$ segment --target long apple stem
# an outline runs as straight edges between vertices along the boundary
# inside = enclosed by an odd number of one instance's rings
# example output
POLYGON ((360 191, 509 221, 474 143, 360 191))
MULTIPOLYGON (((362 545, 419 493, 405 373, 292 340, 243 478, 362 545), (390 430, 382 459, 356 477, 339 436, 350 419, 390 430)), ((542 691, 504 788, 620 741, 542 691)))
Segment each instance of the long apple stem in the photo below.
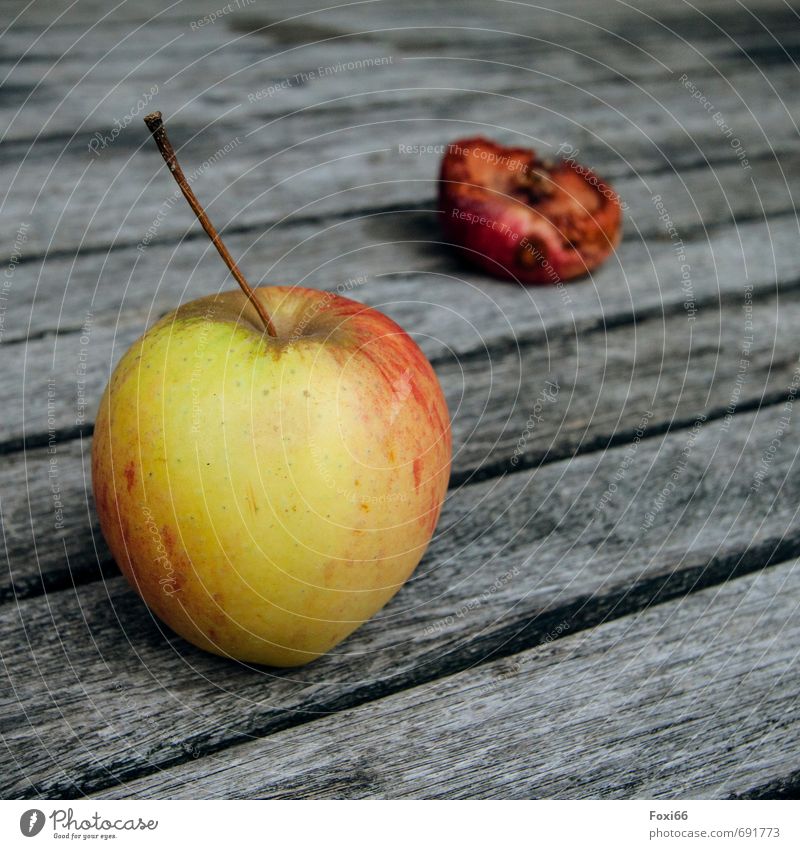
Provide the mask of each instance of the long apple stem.
POLYGON ((144 120, 154 139, 169 169, 190 206, 239 285, 261 318, 269 335, 275 337, 277 333, 270 315, 265 306, 260 301, 235 262, 190 186, 179 164, 174 150, 166 132, 161 112, 157 111, 146 116, 144 120))

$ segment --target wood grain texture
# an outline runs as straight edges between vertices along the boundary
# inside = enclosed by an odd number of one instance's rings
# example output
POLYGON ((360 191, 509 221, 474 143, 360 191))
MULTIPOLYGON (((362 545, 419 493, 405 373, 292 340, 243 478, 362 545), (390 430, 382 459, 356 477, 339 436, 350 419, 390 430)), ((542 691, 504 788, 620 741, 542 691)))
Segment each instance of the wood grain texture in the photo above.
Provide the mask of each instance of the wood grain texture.
POLYGON ((759 487, 752 484, 784 412, 774 407, 638 443, 461 488, 449 496, 438 531, 417 573, 389 606, 333 653, 297 672, 253 669, 204 654, 162 631, 121 577, 94 582, 0 608, 1 646, 9 684, 0 703, 0 727, 7 745, 0 774, 9 776, 5 796, 73 796, 356 704, 535 645, 555 633, 570 633, 800 553, 797 519, 800 485, 795 469, 798 423, 791 421, 759 487))
MULTIPOLYGON (((442 145, 455 138, 482 133, 540 148, 541 154, 553 156, 564 142, 580 149, 582 160, 610 180, 627 174, 646 182, 649 171, 678 169, 711 161, 718 165, 738 164, 737 156, 712 116, 694 102, 676 75, 639 92, 623 80, 552 91, 552 85, 538 97, 524 80, 502 90, 503 73, 462 92, 464 71, 458 64, 418 60, 417 78, 435 75, 436 85, 381 92, 347 101, 349 108, 333 115, 324 110, 286 108, 281 116, 250 114, 245 97, 264 88, 263 77, 242 81, 240 109, 226 97, 215 108, 202 108, 195 123, 164 95, 158 98, 188 174, 196 173, 196 189, 220 227, 265 227, 292 216, 341 214, 342 208, 371 209, 386 203, 388 184, 399 184, 388 197, 396 204, 431 196, 441 154, 414 155, 402 152, 415 145, 442 145), (524 134, 506 130, 519 124, 521 111, 530 115, 524 134)), ((105 249, 118 242, 135 245, 147 238, 158 209, 174 192, 137 116, 117 139, 95 155, 88 148, 93 134, 81 134, 66 146, 62 142, 26 159, 0 213, 4 228, 13 233, 22 221, 29 224, 27 253, 35 255, 105 249)), ((735 116, 736 138, 745 139, 748 155, 756 159, 791 150, 798 131, 786 103, 791 103, 795 70, 777 68, 766 83, 756 70, 735 71, 722 81, 716 76, 696 81, 721 115, 735 116)), ((172 245, 192 224, 191 213, 175 205, 151 239, 172 245)), ((13 152, 16 161, 27 152, 24 144, 13 152)))
POLYGON ((724 798, 747 790, 777 773, 796 769, 797 712, 800 564, 796 561, 775 567, 508 658, 350 710, 103 792, 104 798, 662 798, 724 798))
MULTIPOLYGON (((30 51, 31 31, 12 29, 3 40, 8 60, 25 59, 12 73, 14 83, 0 105, 0 119, 7 128, 4 139, 28 150, 33 158, 47 155, 48 150, 86 147, 94 132, 104 133, 155 84, 159 99, 187 120, 202 127, 202 110, 234 105, 259 119, 284 117, 288 111, 313 108, 329 115, 351 112, 361 103, 392 105, 430 97, 424 90, 434 87, 425 72, 435 61, 443 76, 434 83, 464 89, 464 64, 480 62, 468 75, 490 92, 524 84, 526 94, 548 95, 554 87, 629 79, 642 83, 665 78, 675 67, 707 78, 710 62, 728 71, 742 69, 741 56, 734 56, 730 42, 719 33, 696 50, 672 38, 634 49, 624 37, 585 30, 584 37, 567 49, 539 29, 535 34, 505 30, 454 25, 444 34, 416 28, 409 20, 388 28, 343 27, 288 21, 232 15, 218 27, 192 28, 189 14, 180 21, 153 20, 148 24, 106 20, 75 44, 75 31, 56 28, 41 38, 37 50, 30 51), (63 91, 66 80, 75 88, 63 91)), ((754 45, 753 32, 745 36, 744 45, 754 45)))
MULTIPOLYGON (((348 32, 364 32, 364 17, 344 9, 279 26, 257 9, 245 16, 228 15, 212 27, 190 28, 197 5, 177 15, 161 14, 142 30, 121 15, 118 22, 104 17, 78 39, 72 29, 56 28, 43 35, 28 54, 30 35, 24 28, 7 52, 27 59, 12 69, 20 97, 9 102, 8 161, 22 162, 2 205, 2 222, 12 233, 21 220, 31 220, 27 252, 86 249, 143 235, 154 219, 150 199, 160 196, 157 183, 143 195, 160 166, 141 127, 137 101, 156 84, 159 106, 190 143, 188 163, 200 166, 238 136, 240 144, 201 176, 221 223, 263 226, 299 209, 342 213, 341 191, 350 207, 371 207, 384 195, 386 180, 403 182, 418 200, 420 185, 434 179, 438 156, 399 156, 398 143, 442 143, 460 132, 491 131, 508 134, 524 109, 528 140, 554 150, 564 141, 580 147, 587 162, 614 177, 702 162, 705 155, 720 163, 737 161, 727 139, 678 79, 686 71, 722 114, 729 117, 753 158, 791 147, 796 131, 790 109, 794 70, 789 62, 771 67, 769 79, 743 56, 743 48, 760 43, 753 27, 742 29, 740 16, 726 15, 722 21, 743 43, 697 18, 693 33, 699 45, 675 37, 685 28, 649 26, 650 36, 638 47, 647 17, 615 14, 619 33, 557 13, 531 15, 509 3, 476 10, 473 25, 427 29, 412 21, 434 18, 429 4, 415 4, 391 25, 386 3, 372 4, 377 25, 366 35, 350 37, 348 32), (303 72, 377 56, 392 61, 358 72, 327 73, 266 98, 248 97, 303 72), (117 120, 125 129, 95 156, 88 150, 95 133, 108 137, 117 120), (661 73, 656 79, 639 81, 647 68, 661 73), (455 51, 447 53, 448 33, 456 33, 455 51), (241 32, 262 25, 271 27, 251 36, 241 32), (577 45, 569 50, 561 46, 566 35, 577 45), (504 27, 491 26, 493 11, 504 27)), ((191 219, 175 214, 158 235, 171 243, 191 219)), ((783 23, 788 13, 773 9, 764 25, 783 23)))
MULTIPOLYGON (((83 1, 61 10, 57 20, 49 7, 34 3, 4 36, 7 61, 25 60, 14 69, 6 103, 15 110, 21 102, 24 108, 8 124, 11 138, 41 129, 42 117, 25 98, 36 87, 36 100, 54 106, 45 129, 50 135, 69 135, 75 128, 75 114, 90 125, 109 126, 119 115, 113 102, 132 102, 141 94, 138 81, 163 80, 183 71, 171 84, 183 87, 182 103, 218 90, 232 70, 240 72, 255 62, 267 78, 318 68, 317 56, 327 57, 333 47, 336 62, 355 47, 383 46, 403 55, 463 56, 473 54, 531 67, 557 78, 573 79, 589 69, 595 76, 616 73, 639 79, 674 68, 719 66, 736 59, 742 66, 746 48, 778 40, 793 16, 773 3, 749 4, 762 25, 722 4, 703 3, 698 13, 669 4, 639 3, 637 9, 619 4, 562 3, 550 11, 540 5, 532 15, 524 4, 460 2, 458 21, 443 21, 430 2, 409 2, 399 15, 388 2, 345 4, 321 10, 312 3, 271 2, 266 9, 259 5, 224 16, 213 26, 196 26, 198 19, 219 7, 207 2, 168 4, 118 4, 112 14, 106 5, 83 1), (37 25, 43 16, 50 28, 43 35, 37 25), (171 42, 167 56, 159 48, 171 42)), ((330 79, 325 76, 306 88, 323 100, 330 79)), ((301 101, 307 92, 294 92, 301 101)))
MULTIPOLYGON (((632 307, 656 293, 668 309, 676 297, 686 298, 680 287, 681 267, 662 217, 666 212, 686 247, 690 281, 698 297, 747 279, 759 286, 794 277, 794 267, 783 259, 783 243, 797 236, 798 225, 791 215, 793 200, 786 173, 800 167, 798 156, 786 156, 780 161, 758 160, 746 182, 738 165, 698 168, 680 176, 670 172, 647 177, 624 177, 614 183, 626 199, 626 237, 615 258, 586 281, 569 284, 567 298, 549 288, 519 291, 519 287, 491 280, 467 267, 441 246, 431 184, 396 181, 379 187, 382 195, 376 208, 350 207, 343 215, 230 228, 225 239, 253 281, 263 284, 292 282, 318 288, 342 287, 353 297, 385 305, 405 322, 420 322, 423 333, 429 329, 424 309, 415 300, 429 301, 486 319, 470 306, 477 299, 521 303, 528 297, 533 305, 513 321, 535 318, 537 310, 561 322, 586 313, 619 291, 632 307), (663 208, 653 203, 653 195, 662 198, 663 208)), ((88 315, 111 322, 148 319, 180 302, 232 285, 199 227, 176 199, 169 216, 179 215, 185 224, 180 237, 168 237, 140 252, 134 247, 25 260, 14 271, 4 323, 5 344, 49 333, 76 333, 88 315)), ((160 198, 149 205, 150 222, 160 213, 160 198)), ((463 328, 452 344, 462 347, 463 328)), ((29 256, 27 241, 22 247, 21 260, 29 256)), ((429 350, 441 349, 441 344, 428 343, 429 350)), ((507 331, 508 318, 498 331, 507 331)))
MULTIPOLYGON (((659 34, 659 21, 675 21, 678 33, 713 31, 709 22, 698 16, 685 16, 682 6, 676 6, 669 0, 638 0, 635 8, 618 4, 589 5, 583 0, 564 0, 557 10, 542 9, 543 16, 532 20, 523 6, 515 20, 524 31, 540 29, 548 33, 572 34, 578 22, 585 21, 595 26, 615 26, 627 30, 638 30, 644 34, 659 34)), ((82 27, 102 19, 108 5, 102 0, 85 0, 68 8, 63 16, 54 17, 50 8, 39 4, 29 7, 25 0, 8 0, 8 14, 15 19, 24 12, 18 22, 27 26, 82 27)), ((105 18, 110 26, 116 21, 139 23, 149 20, 158 13, 158 21, 189 20, 190 16, 210 13, 216 9, 215 0, 196 0, 191 4, 172 4, 166 7, 157 0, 140 0, 135 4, 122 4, 116 14, 105 18)), ((440 7, 425 0, 414 0, 400 9, 386 0, 381 0, 377 19, 387 24, 404 21, 421 27, 441 24, 440 7)), ((730 4, 725 0, 701 0, 694 7, 720 24, 727 23, 726 30, 736 35, 753 31, 749 19, 730 14, 730 4)), ((486 26, 494 11, 511 13, 515 10, 501 6, 490 6, 478 0, 465 0, 460 6, 466 19, 486 26)), ((314 0, 271 0, 270 9, 281 18, 294 14, 302 20, 311 12, 319 8, 314 0)), ((365 4, 356 3, 337 6, 325 10, 327 16, 348 27, 363 23, 365 4)), ((785 11, 772 0, 752 0, 748 6, 768 21, 785 11)))

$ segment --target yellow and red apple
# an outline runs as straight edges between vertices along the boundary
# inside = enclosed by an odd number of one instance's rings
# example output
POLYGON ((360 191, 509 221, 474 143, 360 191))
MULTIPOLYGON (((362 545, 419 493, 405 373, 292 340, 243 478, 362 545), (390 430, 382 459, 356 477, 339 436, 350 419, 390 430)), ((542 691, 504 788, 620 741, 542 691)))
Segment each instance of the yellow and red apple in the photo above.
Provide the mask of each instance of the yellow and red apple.
POLYGON ((432 367, 410 336, 384 314, 341 296, 302 288, 266 287, 254 292, 273 320, 275 336, 267 334, 252 303, 238 290, 188 303, 158 322, 121 358, 101 402, 93 441, 92 476, 101 529, 120 568, 154 613, 180 635, 206 650, 246 661, 279 666, 303 665, 331 649, 384 605, 412 574, 431 538, 448 485, 452 441, 446 404, 432 367))

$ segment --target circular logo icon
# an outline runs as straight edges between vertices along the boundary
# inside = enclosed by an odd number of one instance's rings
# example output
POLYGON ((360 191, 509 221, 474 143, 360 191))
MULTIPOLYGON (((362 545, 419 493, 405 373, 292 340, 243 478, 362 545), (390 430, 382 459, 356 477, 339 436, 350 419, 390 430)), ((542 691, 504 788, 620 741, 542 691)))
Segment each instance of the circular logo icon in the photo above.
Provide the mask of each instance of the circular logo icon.
POLYGON ((45 825, 45 815, 41 810, 35 809, 30 809, 22 814, 20 818, 20 828, 21 832, 24 836, 31 837, 38 835, 45 825))

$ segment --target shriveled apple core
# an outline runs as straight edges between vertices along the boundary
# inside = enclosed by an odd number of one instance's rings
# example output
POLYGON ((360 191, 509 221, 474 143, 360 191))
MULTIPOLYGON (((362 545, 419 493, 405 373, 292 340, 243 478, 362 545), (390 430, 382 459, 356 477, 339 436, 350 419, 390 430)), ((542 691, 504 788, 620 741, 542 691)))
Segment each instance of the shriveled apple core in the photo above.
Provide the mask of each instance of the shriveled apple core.
POLYGON ((573 161, 550 162, 539 158, 534 151, 524 148, 502 146, 484 138, 477 137, 452 143, 442 161, 439 184, 440 218, 445 239, 460 249, 462 255, 494 276, 532 284, 555 285, 590 272, 612 253, 620 239, 622 211, 618 197, 612 189, 588 169, 573 161))

